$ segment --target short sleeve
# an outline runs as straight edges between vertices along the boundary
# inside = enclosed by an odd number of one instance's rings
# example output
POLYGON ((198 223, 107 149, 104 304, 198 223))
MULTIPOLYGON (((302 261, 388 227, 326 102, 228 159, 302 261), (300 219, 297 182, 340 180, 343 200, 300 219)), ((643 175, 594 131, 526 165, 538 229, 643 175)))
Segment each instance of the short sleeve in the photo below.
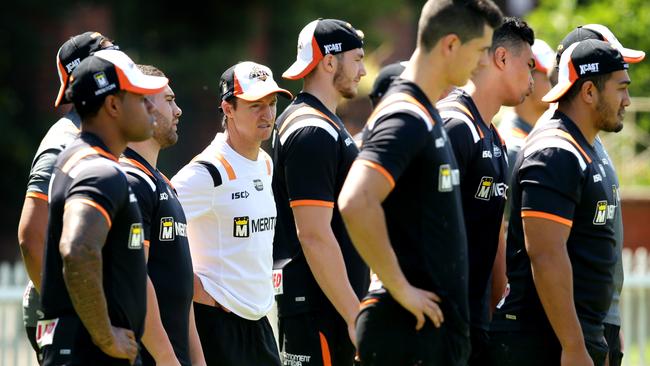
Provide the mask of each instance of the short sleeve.
POLYGON ((291 207, 299 205, 319 205, 333 208, 335 200, 335 185, 340 157, 339 142, 327 131, 321 127, 307 126, 293 133, 283 145, 284 171, 286 184, 291 207))
POLYGON ((408 113, 396 113, 377 121, 373 129, 367 132, 362 145, 362 149, 356 161, 367 161, 378 165, 378 167, 370 165, 386 176, 393 185, 404 172, 410 163, 426 145, 431 133, 427 126, 427 122, 408 113))
POLYGON ((180 202, 183 208, 187 220, 191 220, 204 215, 211 211, 212 201, 214 193, 214 180, 207 168, 203 165, 198 163, 190 163, 181 169, 171 180, 171 182, 177 193, 180 202))
POLYGON ((157 202, 156 192, 154 190, 155 186, 152 187, 153 181, 149 182, 144 180, 147 179, 126 171, 127 180, 132 192, 136 196, 141 213, 144 232, 144 238, 147 242, 151 240, 151 226, 153 217, 157 202))
POLYGON ((551 147, 536 152, 525 158, 518 172, 518 178, 522 192, 522 217, 535 216, 547 218, 569 225, 573 219, 575 208, 581 197, 584 173, 575 155, 561 148, 551 147))
POLYGON ((446 118, 444 121, 444 127, 450 140, 453 151, 459 167, 461 179, 465 176, 468 169, 469 169, 472 158, 476 152, 477 147, 469 126, 462 120, 454 118, 446 118))
POLYGON ((53 169, 59 153, 61 151, 52 149, 44 152, 37 156, 31 168, 29 175, 27 187, 27 193, 32 196, 47 199, 49 185, 51 178, 53 169))
POLYGON ((117 167, 101 164, 94 164, 79 172, 72 181, 66 198, 66 202, 76 199, 81 199, 90 205, 98 209, 107 220, 110 226, 113 219, 117 214, 129 200, 129 188, 124 175, 117 167))

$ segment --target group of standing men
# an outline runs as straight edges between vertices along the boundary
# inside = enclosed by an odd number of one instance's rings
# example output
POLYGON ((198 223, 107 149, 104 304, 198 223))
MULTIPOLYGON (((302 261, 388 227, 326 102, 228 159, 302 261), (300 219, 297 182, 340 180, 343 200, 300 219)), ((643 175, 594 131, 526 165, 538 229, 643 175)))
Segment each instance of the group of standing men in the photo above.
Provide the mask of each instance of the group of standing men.
POLYGON ((491 121, 501 106, 517 106, 534 95, 534 70, 554 68, 537 55, 533 30, 518 18, 505 18, 491 0, 429 0, 421 11, 415 52, 390 81, 374 92, 376 105, 357 144, 335 112, 340 99, 355 97, 364 71, 363 33, 342 20, 314 19, 299 34, 297 59, 281 76, 305 82, 297 97, 278 86, 269 67, 246 60, 224 71, 218 88, 223 131, 169 181, 156 167, 159 150, 175 144, 181 111, 163 73, 152 66, 137 65, 108 38, 92 31, 69 39, 56 57, 62 86, 55 104, 72 101, 74 109, 50 129, 34 159, 18 235, 33 286, 26 291, 28 334, 44 365, 351 365, 356 362, 365 365, 602 365, 615 348, 602 326, 612 299, 614 272, 620 252, 620 209, 616 174, 597 137, 599 131, 620 131, 624 109, 629 104, 627 62, 641 62, 644 53, 623 48, 607 28, 567 41, 557 62, 558 82, 542 99, 558 103, 557 111, 543 120, 521 146, 515 161, 508 158, 507 144, 491 121), (267 317, 276 297, 278 308, 279 348, 267 317), (277 95, 293 100, 276 121, 277 95), (502 217, 509 198, 510 216, 507 235, 502 217), (262 141, 273 139, 270 153, 261 149, 262 141), (376 277, 370 285, 370 268, 376 277))

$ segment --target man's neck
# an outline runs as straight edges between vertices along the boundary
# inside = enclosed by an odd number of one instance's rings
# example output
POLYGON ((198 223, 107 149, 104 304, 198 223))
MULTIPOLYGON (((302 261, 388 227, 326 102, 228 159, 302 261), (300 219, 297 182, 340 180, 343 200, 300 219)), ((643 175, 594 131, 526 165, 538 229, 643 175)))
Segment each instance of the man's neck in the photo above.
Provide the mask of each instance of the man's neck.
POLYGON ((528 98, 525 102, 515 107, 515 112, 519 118, 521 120, 532 127, 534 126, 537 120, 542 116, 546 109, 540 110, 531 105, 528 98))
POLYGON ((336 114, 336 110, 340 99, 340 94, 336 90, 330 80, 311 78, 313 79, 305 79, 304 84, 303 91, 312 95, 318 99, 332 114, 336 114))
POLYGON ((429 55, 423 54, 418 47, 411 57, 404 71, 400 77, 415 83, 424 93, 433 105, 437 102, 441 94, 445 91, 449 84, 443 74, 438 71, 442 69, 441 66, 442 60, 436 58, 429 55))
POLYGON ((593 117, 587 107, 580 106, 576 103, 569 104, 561 104, 558 106, 558 110, 563 113, 573 121, 589 144, 593 145, 596 137, 599 131, 594 125, 593 121, 593 117))
MULTIPOLYGON (((261 144, 262 143, 252 143, 246 140, 240 135, 236 131, 231 133, 227 128, 224 134, 226 139, 226 143, 235 151, 240 155, 252 161, 257 161, 261 144)), ((229 123, 233 123, 233 121, 229 121, 229 123)))
MULTIPOLYGON (((471 97, 478 110, 482 120, 483 120, 486 125, 491 125, 492 120, 501 107, 501 102, 499 94, 492 88, 487 86, 495 84, 487 83, 487 80, 479 80, 481 81, 470 80, 462 89, 466 91, 471 97)), ((480 72, 486 72, 489 70, 483 70, 480 72)))
POLYGON ((135 151, 147 161, 152 167, 157 168, 157 161, 159 154, 160 149, 160 145, 152 138, 148 139, 149 140, 138 142, 132 142, 128 143, 128 147, 135 151))
POLYGON ((113 121, 107 121, 105 122, 95 118, 93 121, 81 125, 81 131, 91 133, 97 136, 106 146, 111 154, 117 159, 123 152, 126 149, 127 143, 126 139, 120 135, 117 129, 112 127, 113 121))

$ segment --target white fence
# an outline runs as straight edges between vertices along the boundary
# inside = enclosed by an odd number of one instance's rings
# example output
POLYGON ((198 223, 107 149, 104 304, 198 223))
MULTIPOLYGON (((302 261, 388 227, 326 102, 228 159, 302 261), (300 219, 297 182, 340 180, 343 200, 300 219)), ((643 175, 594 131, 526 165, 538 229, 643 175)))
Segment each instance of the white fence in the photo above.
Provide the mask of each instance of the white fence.
MULTIPOLYGON (((625 343, 625 355, 623 365, 628 366, 650 366, 650 265, 650 257, 646 248, 639 248, 634 253, 628 249, 624 249, 623 256, 623 261, 625 273, 625 284, 621 298, 621 310, 625 343)), ((22 296, 27 280, 22 261, 14 264, 4 263, 0 264, 0 366, 36 366, 37 362, 25 334, 22 321, 22 296)))

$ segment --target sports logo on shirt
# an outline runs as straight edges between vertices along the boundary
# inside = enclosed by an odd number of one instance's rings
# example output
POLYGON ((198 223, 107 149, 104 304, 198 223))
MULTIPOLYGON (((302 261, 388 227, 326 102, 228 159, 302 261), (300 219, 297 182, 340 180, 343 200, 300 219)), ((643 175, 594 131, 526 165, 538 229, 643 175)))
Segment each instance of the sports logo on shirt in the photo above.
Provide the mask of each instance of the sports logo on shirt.
POLYGON ((234 218, 233 237, 246 238, 250 236, 250 225, 249 227, 250 220, 248 216, 234 218))
POLYGON ((451 166, 448 164, 444 164, 439 166, 439 177, 438 192, 451 192, 454 185, 459 185, 459 173, 458 169, 451 169, 451 166))
POLYGON ((483 200, 489 201, 492 194, 492 190, 494 185, 494 178, 485 176, 481 178, 479 186, 475 195, 475 198, 483 200))
POLYGON ((262 191, 264 188, 262 180, 258 179, 254 179, 253 184, 254 182, 254 186, 257 191, 262 191))
POLYGON ((173 217, 161 217, 160 227, 159 240, 162 241, 173 241, 175 238, 174 225, 174 221, 173 217))
POLYGON ((130 229, 128 247, 130 249, 141 249, 144 243, 144 239, 142 225, 141 223, 132 223, 130 229))
POLYGON ((502 152, 500 147, 496 145, 493 144, 493 153, 494 157, 498 158, 502 156, 502 152))
POLYGON ((608 204, 607 200, 602 200, 604 201, 598 201, 596 206, 596 210, 593 222, 594 225, 605 225, 608 213, 608 204))

